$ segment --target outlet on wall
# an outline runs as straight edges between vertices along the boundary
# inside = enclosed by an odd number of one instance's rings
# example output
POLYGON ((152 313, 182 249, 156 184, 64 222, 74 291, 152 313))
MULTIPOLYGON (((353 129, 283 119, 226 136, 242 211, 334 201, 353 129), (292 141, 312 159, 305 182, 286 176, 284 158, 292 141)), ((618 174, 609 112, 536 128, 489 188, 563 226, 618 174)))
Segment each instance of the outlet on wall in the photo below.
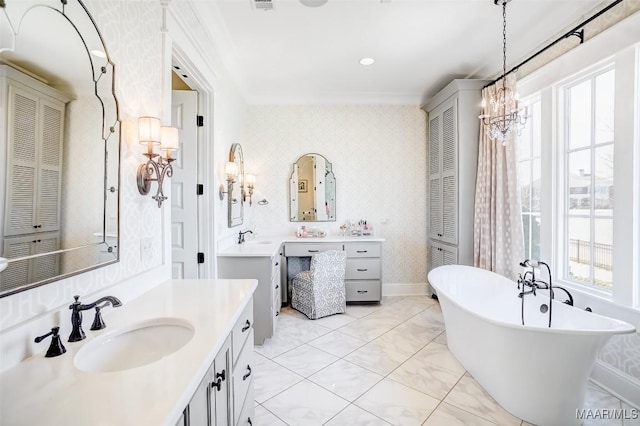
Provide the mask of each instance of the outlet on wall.
POLYGON ((143 263, 151 262, 153 253, 153 237, 144 237, 140 239, 140 258, 143 263))

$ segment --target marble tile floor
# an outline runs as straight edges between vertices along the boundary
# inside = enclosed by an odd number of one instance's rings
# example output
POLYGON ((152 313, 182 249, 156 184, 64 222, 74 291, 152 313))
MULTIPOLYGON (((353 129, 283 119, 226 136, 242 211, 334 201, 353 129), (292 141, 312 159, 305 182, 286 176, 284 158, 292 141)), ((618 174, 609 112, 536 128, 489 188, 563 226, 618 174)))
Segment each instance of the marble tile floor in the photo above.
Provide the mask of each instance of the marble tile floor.
MULTIPOLYGON (((487 426, 504 425, 525 426, 530 424, 515 417, 499 406, 463 368, 447 348, 444 323, 438 303, 426 296, 384 297, 380 304, 348 305, 346 313, 312 321, 291 308, 282 308, 275 336, 256 348, 255 377, 255 425, 308 425, 349 426, 368 425, 487 426)), ((596 385, 590 383, 584 408, 605 409, 632 408, 596 385)), ((640 426, 640 420, 588 420, 583 425, 640 426)))

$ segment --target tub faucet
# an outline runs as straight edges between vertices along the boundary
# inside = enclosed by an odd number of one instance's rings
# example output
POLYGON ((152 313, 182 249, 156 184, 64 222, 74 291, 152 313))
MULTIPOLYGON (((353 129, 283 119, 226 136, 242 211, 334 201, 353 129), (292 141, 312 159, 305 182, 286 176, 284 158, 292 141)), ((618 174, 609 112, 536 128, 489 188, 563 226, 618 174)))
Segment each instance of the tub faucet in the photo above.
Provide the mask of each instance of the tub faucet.
POLYGON ((565 292, 568 297, 568 300, 566 300, 562 303, 568 304, 566 305, 574 306, 574 303, 573 298, 571 294, 568 290, 563 287, 557 286, 553 286, 553 289, 559 289, 565 292))
POLYGON ((70 342, 74 342, 82 340, 86 338, 86 336, 82 328, 82 311, 91 309, 104 302, 110 303, 114 307, 118 307, 122 305, 121 301, 115 297, 111 296, 105 296, 90 304, 83 304, 79 302, 79 295, 74 296, 75 301, 69 307, 72 311, 71 319, 72 325, 72 331, 68 340, 70 342))
POLYGON ((250 233, 252 234, 254 233, 250 230, 248 230, 243 232, 241 231, 239 232, 238 239, 238 244, 241 244, 245 242, 245 235, 246 233, 250 233))

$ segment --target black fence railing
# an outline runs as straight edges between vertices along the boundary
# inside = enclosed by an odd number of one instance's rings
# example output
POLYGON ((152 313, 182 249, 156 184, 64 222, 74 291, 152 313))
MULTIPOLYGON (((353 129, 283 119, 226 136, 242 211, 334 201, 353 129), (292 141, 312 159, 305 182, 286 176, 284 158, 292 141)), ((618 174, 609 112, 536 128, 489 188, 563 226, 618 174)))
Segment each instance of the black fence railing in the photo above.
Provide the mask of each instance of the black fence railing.
POLYGON ((608 271, 612 270, 612 245, 599 243, 590 244, 592 242, 575 239, 569 239, 569 260, 584 264, 588 264, 593 263, 594 267, 603 269, 608 271))

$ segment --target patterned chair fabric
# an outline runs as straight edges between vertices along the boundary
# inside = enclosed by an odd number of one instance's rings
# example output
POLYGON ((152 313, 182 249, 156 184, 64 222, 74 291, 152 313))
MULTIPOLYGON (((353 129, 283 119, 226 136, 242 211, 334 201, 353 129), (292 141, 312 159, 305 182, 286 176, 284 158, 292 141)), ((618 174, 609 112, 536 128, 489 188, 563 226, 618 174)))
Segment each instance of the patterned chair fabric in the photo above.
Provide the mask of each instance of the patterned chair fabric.
POLYGON ((315 319, 338 313, 344 313, 346 309, 346 294, 345 281, 346 251, 329 250, 316 254, 312 257, 309 271, 302 271, 295 276, 292 282, 292 295, 291 304, 293 308, 303 313, 310 319, 315 319))

